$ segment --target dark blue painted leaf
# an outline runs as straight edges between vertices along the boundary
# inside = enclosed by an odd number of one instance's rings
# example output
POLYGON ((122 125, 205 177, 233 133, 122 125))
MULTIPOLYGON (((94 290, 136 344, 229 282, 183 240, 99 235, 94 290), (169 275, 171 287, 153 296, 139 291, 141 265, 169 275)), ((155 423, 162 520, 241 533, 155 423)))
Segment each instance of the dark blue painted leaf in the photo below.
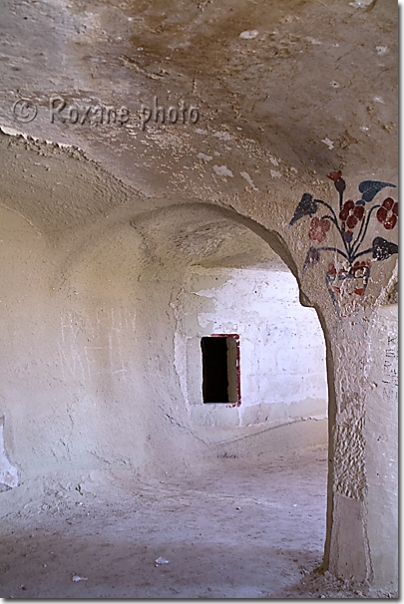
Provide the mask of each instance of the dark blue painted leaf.
POLYGON ((381 237, 376 237, 372 243, 372 255, 375 260, 380 261, 388 258, 392 255, 398 253, 398 245, 392 242, 390 242, 385 239, 381 237))
POLYGON ((365 201, 362 199, 357 201, 356 200, 355 205, 360 206, 358 205, 365 206, 365 201))
POLYGON ((311 216, 317 212, 318 206, 312 195, 308 193, 304 193, 301 200, 296 208, 293 216, 289 224, 289 228, 296 222, 303 217, 309 215, 311 216))
POLYGON ((320 253, 316 248, 312 247, 311 246, 306 257, 303 267, 302 275, 304 275, 308 269, 313 267, 313 266, 319 262, 320 257, 320 253))
POLYGON ((367 202, 372 201, 378 192, 384 188, 389 186, 391 187, 395 187, 395 185, 391 183, 386 182, 366 180, 367 181, 362 181, 359 185, 359 190, 362 194, 362 199, 367 202))

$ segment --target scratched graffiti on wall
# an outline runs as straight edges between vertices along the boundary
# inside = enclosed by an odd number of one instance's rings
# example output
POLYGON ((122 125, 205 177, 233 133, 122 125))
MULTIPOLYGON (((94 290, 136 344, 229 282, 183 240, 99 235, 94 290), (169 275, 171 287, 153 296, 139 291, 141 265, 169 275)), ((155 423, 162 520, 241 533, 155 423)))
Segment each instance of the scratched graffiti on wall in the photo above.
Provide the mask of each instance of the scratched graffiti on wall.
POLYGON ((304 193, 289 224, 289 228, 304 217, 311 217, 308 235, 311 241, 321 243, 326 240, 333 228, 341 242, 340 247, 311 245, 304 262, 302 274, 319 262, 322 255, 328 252, 334 254, 334 262, 329 262, 326 274, 326 285, 335 309, 339 317, 350 316, 358 307, 358 303, 363 299, 370 276, 371 260, 382 261, 399 252, 397 244, 381 236, 374 237, 370 247, 366 247, 365 240, 372 218, 375 218, 388 232, 395 228, 398 220, 398 204, 390 195, 381 202, 374 200, 385 187, 395 187, 393 183, 369 180, 362 181, 359 185, 360 198, 356 202, 352 199, 344 200, 346 184, 342 177, 341 171, 334 171, 327 175, 333 182, 339 196, 339 204, 337 212, 329 203, 314 198, 310 193, 304 193))
POLYGON ((61 317, 61 332, 58 346, 63 380, 67 383, 74 379, 87 388, 92 380, 98 376, 113 378, 119 374, 125 381, 129 372, 128 357, 125 351, 125 335, 135 331, 135 316, 125 309, 98 309, 91 318, 84 313, 70 312, 61 317))
POLYGON ((383 373, 382 377, 383 391, 383 396, 386 401, 396 402, 398 395, 398 339, 397 335, 387 334, 387 345, 384 351, 383 364, 383 373))

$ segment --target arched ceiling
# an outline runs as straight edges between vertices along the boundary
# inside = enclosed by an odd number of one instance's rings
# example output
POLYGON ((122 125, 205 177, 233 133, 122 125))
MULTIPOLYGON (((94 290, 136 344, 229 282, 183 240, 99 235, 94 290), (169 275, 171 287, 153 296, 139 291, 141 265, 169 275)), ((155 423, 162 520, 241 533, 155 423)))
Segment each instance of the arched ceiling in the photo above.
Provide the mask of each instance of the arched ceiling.
POLYGON ((287 190, 289 199, 299 197, 304 183, 322 186, 330 169, 343 169, 347 177, 374 177, 391 180, 397 177, 397 4, 392 0, 183 0, 157 1, 38 0, 34 2, 3 0, 1 9, 0 66, 1 82, 0 124, 5 132, 22 132, 41 140, 78 147, 110 173, 149 198, 203 199, 220 203, 243 196, 281 201, 287 190), (154 97, 165 110, 184 102, 188 108, 187 123, 165 124, 150 122, 141 127, 142 111, 153 108, 154 97), (98 106, 129 110, 129 121, 122 125, 98 124, 93 109, 98 106), (35 120, 23 124, 13 113, 13 105, 23 97, 38 106, 35 120), (66 101, 65 113, 54 113, 51 121, 50 100, 57 95, 66 101), (66 111, 72 106, 80 113, 76 124, 69 122, 66 111), (197 124, 190 123, 189 107, 197 107, 200 116, 197 124))
POLYGON ((180 205, 151 213, 140 219, 131 221, 131 225, 135 230, 137 236, 141 238, 144 250, 152 261, 158 259, 165 272, 171 267, 181 267, 193 265, 199 265, 207 268, 218 267, 241 268, 265 266, 269 270, 288 270, 287 266, 273 249, 270 244, 252 229, 252 225, 237 220, 237 215, 232 215, 208 204, 192 204, 185 208, 180 205))

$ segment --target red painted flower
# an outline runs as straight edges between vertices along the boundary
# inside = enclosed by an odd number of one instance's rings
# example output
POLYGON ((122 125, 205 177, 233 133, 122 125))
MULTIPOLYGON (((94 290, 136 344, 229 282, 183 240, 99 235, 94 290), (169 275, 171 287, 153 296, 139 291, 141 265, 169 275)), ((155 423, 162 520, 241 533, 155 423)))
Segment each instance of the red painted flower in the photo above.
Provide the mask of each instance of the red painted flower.
POLYGON ((366 287, 369 275, 369 271, 370 265, 368 261, 356 261, 352 268, 350 272, 354 278, 358 279, 362 279, 362 285, 354 288, 354 293, 362 297, 365 292, 366 287))
POLYGON ((379 222, 381 222, 385 228, 389 230, 394 228, 397 222, 398 212, 398 203, 394 201, 391 197, 387 197, 383 202, 382 206, 378 210, 376 216, 379 222))
POLYGON ((326 176, 334 182, 334 185, 337 190, 340 194, 342 194, 346 187, 346 183, 345 182, 342 178, 342 172, 340 171, 332 171, 326 176))
POLYGON ((328 267, 328 271, 329 275, 333 276, 334 277, 336 276, 337 272, 336 268, 334 263, 329 263, 328 267))
POLYGON ((330 228, 330 224, 329 220, 325 219, 319 219, 318 217, 314 217, 311 221, 310 227, 309 234, 310 239, 315 240, 321 242, 325 239, 326 235, 330 228))
POLYGON ((341 220, 346 222, 347 227, 351 230, 355 228, 358 222, 362 220, 364 213, 364 207, 361 205, 355 205, 354 200, 347 200, 344 204, 342 209, 340 212, 339 217, 341 220))
POLYGON ((327 176, 327 177, 335 182, 342 178, 342 172, 340 171, 331 171, 327 176))
POLYGON ((351 269, 351 273, 356 277, 362 277, 363 275, 370 266, 370 265, 369 261, 356 261, 351 269))

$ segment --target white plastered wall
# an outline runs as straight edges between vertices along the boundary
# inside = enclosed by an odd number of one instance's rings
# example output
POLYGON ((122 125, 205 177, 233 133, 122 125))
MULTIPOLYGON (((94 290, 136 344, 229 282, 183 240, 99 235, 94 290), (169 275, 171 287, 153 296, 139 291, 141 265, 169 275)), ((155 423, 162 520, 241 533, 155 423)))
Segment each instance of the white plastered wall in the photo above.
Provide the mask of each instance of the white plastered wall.
POLYGON ((296 280, 285 265, 267 266, 255 268, 217 268, 191 267, 181 293, 175 305, 177 328, 175 340, 175 362, 191 422, 195 426, 231 428, 255 425, 277 426, 298 420, 323 419, 327 416, 327 392, 324 337, 315 310, 301 305, 296 280), (237 407, 224 404, 204 404, 202 393, 202 358, 200 346, 201 337, 214 334, 239 334, 240 340, 241 405, 237 407))
MULTIPOLYGON (((73 239, 58 240, 57 247, 19 214, 0 207, 0 241, 3 253, 1 305, 4 316, 2 323, 2 389, 0 395, 0 417, 4 423, 4 446, 0 452, 0 468, 5 476, 12 468, 12 481, 2 477, 6 487, 49 470, 103 467, 125 467, 151 473, 221 453, 221 444, 254 432, 254 427, 286 425, 275 446, 273 437, 235 444, 234 454, 246 455, 253 451, 296 449, 306 444, 306 432, 297 443, 297 425, 307 428, 310 422, 296 423, 296 419, 325 416, 325 396, 322 408, 298 409, 289 397, 266 404, 265 393, 271 390, 269 366, 248 367, 248 345, 255 346, 262 361, 260 347, 284 337, 274 329, 268 337, 268 320, 259 316, 269 291, 276 289, 269 276, 287 279, 280 288, 284 302, 277 302, 279 310, 287 304, 315 318, 314 311, 300 306, 294 277, 286 270, 271 270, 266 265, 252 270, 234 268, 234 251, 238 261, 275 256, 267 244, 249 230, 201 208, 190 208, 187 213, 169 209, 161 216, 153 216, 135 229, 131 221, 111 222, 95 237, 73 232, 73 239), (201 369, 200 336, 231 331, 241 335, 242 403, 240 409, 201 403, 201 369), (226 307, 228 300, 240 301, 241 314, 234 330, 235 306, 226 307), (199 259, 205 263, 222 262, 221 268, 202 268, 199 259), (259 400, 246 394, 248 386, 261 394, 259 400)), ((326 420, 315 422, 326 433, 326 420)), ((308 327, 305 319, 300 327, 308 327)))

